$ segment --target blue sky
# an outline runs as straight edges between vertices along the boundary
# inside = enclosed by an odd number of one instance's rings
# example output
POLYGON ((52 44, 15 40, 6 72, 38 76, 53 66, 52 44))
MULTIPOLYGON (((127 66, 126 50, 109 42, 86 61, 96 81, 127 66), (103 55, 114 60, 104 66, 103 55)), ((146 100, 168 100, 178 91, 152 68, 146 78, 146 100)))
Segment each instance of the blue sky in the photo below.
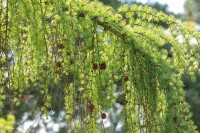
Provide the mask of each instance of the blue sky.
MULTIPOLYGON (((158 2, 163 4, 167 4, 168 6, 169 11, 171 11, 175 13, 183 13, 184 11, 184 4, 186 0, 137 0, 135 1, 146 3, 149 1, 150 2, 158 2)), ((128 1, 133 1, 131 0, 125 0, 128 1)))

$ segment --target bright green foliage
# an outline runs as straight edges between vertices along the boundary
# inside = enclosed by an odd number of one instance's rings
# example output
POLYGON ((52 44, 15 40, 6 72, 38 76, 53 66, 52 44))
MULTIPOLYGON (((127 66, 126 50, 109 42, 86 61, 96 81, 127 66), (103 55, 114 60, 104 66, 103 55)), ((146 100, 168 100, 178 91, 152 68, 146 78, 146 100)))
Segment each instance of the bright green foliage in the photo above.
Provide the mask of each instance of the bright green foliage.
POLYGON ((181 78, 182 74, 187 73, 195 80, 194 73, 197 72, 199 55, 194 51, 199 44, 200 35, 195 31, 189 28, 185 24, 181 24, 172 16, 168 16, 149 7, 132 5, 120 7, 116 13, 111 7, 107 7, 95 1, 91 2, 84 0, 54 0, 50 1, 40 0, 32 0, 16 1, 8 0, 1 3, 0 25, 1 59, 0 79, 2 87, 1 100, 6 98, 10 100, 11 111, 19 104, 24 91, 31 86, 40 88, 41 95, 44 95, 44 106, 40 108, 48 116, 48 111, 52 109, 52 86, 60 83, 62 75, 66 77, 65 86, 63 88, 64 98, 65 103, 66 119, 74 132, 100 132, 102 125, 97 125, 96 120, 110 117, 101 115, 107 107, 111 107, 115 102, 117 97, 117 89, 121 89, 125 97, 124 113, 125 115, 125 131, 130 133, 135 132, 156 132, 165 133, 180 132, 193 133, 197 132, 193 122, 190 120, 191 116, 188 105, 185 101, 185 95, 182 89, 183 85, 181 78), (168 28, 166 29, 157 25, 158 21, 166 23, 168 28), (172 48, 168 50, 164 49, 164 44, 170 44, 172 48), (4 96, 4 91, 10 91, 9 95, 4 96), (12 61, 9 61, 9 56, 13 56, 12 61), (182 43, 178 38, 183 37, 182 43))
POLYGON ((7 119, 6 120, 2 118, 0 118, 0 133, 9 133, 13 131, 13 126, 15 123, 15 117, 13 115, 9 114, 8 116, 7 114, 7 119))

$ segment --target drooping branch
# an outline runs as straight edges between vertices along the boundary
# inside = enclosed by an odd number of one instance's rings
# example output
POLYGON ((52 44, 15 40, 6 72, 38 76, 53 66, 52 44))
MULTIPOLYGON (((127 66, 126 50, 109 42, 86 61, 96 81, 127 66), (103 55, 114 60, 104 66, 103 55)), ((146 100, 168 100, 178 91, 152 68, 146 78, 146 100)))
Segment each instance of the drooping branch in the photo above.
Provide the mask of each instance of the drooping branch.
MULTIPOLYGON (((184 96, 182 93, 182 83, 180 79, 174 71, 177 67, 172 63, 176 63, 185 58, 166 59, 167 53, 159 51, 166 41, 178 47, 178 43, 173 43, 174 39, 166 36, 164 29, 148 25, 149 22, 144 21, 141 25, 135 25, 135 21, 130 21, 124 17, 124 13, 118 13, 109 7, 105 7, 97 2, 89 2, 89 0, 82 0, 69 1, 63 0, 59 1, 47 2, 41 0, 40 2, 36 1, 25 1, 17 4, 25 6, 13 7, 10 12, 15 26, 11 26, 11 33, 12 38, 10 46, 12 46, 13 50, 18 61, 12 66, 14 70, 9 70, 13 76, 13 80, 8 79, 12 84, 11 89, 17 92, 14 96, 22 93, 26 89, 28 90, 32 84, 40 90, 41 94, 45 94, 44 105, 41 110, 47 115, 49 110, 52 109, 52 100, 58 97, 53 95, 53 87, 57 88, 61 84, 59 91, 66 93, 63 99, 67 120, 74 125, 73 129, 76 130, 81 126, 82 131, 94 132, 98 130, 96 120, 100 118, 103 119, 107 118, 106 113, 101 113, 116 102, 125 104, 125 125, 134 125, 130 127, 126 126, 128 132, 142 132, 144 128, 148 132, 161 132, 167 131, 168 126, 172 128, 171 132, 178 128, 182 132, 182 128, 193 127, 193 124, 184 121, 187 126, 182 126, 176 121, 182 121, 186 117, 183 110, 188 109, 187 105, 183 106, 179 104, 184 104, 184 96), (25 5, 33 7, 28 11, 25 5), (14 12, 18 12, 19 18, 15 16, 14 12), (122 93, 121 97, 114 92, 122 93), (33 15, 36 21, 31 21, 33 15), (177 109, 181 114, 176 114, 177 109), (141 124, 141 120, 146 121, 141 124), (19 12, 23 9, 23 12, 19 12)), ((183 52, 181 52, 179 48, 180 56, 184 56, 183 52)), ((133 14, 126 14, 131 19, 133 14)), ((144 16, 145 20, 148 16, 144 16)))
MULTIPOLYGON (((93 13, 88 11, 84 11, 82 10, 77 13, 77 15, 78 17, 85 18, 87 15, 90 16, 91 22, 92 20, 95 24, 96 23, 104 28, 104 30, 109 31, 115 35, 122 40, 131 47, 133 48, 133 50, 139 54, 141 54, 144 58, 153 59, 149 54, 145 53, 142 49, 138 44, 140 43, 135 39, 134 34, 132 31, 132 28, 126 25, 126 24, 122 22, 127 20, 121 19, 118 21, 113 20, 110 18, 111 16, 104 16, 100 14, 101 15, 93 15, 93 13), (108 19, 109 18, 111 19, 108 19)), ((153 66, 160 66, 160 63, 156 63, 152 60, 151 59, 151 63, 155 65, 153 66)), ((122 18, 123 17, 119 14, 113 12, 113 14, 114 14, 120 18, 122 18)), ((97 11, 100 12, 102 11, 97 11)))

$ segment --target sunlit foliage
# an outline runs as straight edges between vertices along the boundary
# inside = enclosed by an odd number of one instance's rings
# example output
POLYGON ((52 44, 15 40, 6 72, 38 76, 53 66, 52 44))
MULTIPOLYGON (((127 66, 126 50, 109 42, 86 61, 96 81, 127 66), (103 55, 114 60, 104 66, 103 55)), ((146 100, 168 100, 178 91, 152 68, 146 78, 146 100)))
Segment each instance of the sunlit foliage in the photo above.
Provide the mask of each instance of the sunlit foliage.
POLYGON ((11 132, 13 131, 13 127, 15 123, 15 119, 13 115, 9 114, 8 116, 7 114, 7 119, 0 118, 0 129, 1 133, 3 133, 6 132, 4 133, 11 132))
POLYGON ((62 78, 65 77, 64 86, 61 91, 57 91, 57 97, 64 93, 66 120, 74 132, 98 132, 102 131, 102 125, 97 123, 97 119, 105 119, 109 117, 104 111, 105 108, 110 107, 116 102, 120 89, 125 98, 124 110, 125 132, 181 132, 196 132, 196 128, 190 119, 191 115, 188 104, 185 101, 183 88, 183 83, 181 79, 182 74, 188 73, 193 81, 195 78, 194 73, 197 72, 199 55, 194 51, 199 44, 200 35, 195 31, 180 23, 172 16, 166 15, 151 8, 146 6, 126 5, 119 8, 117 12, 113 9, 95 1, 81 0, 24 0, 20 1, 10 0, 0 2, 0 44, 1 42, 0 51, 0 86, 1 84, 0 96, 1 104, 6 100, 10 101, 11 112, 21 103, 24 91, 31 86, 40 90, 40 94, 44 96, 44 104, 41 109, 48 119, 48 112, 54 106, 52 100, 54 86, 60 84, 62 78), (158 25, 159 21, 166 24, 165 28, 158 25), (164 49, 165 44, 170 44, 170 49, 164 49), (9 95, 5 95, 5 92, 9 92, 9 95))

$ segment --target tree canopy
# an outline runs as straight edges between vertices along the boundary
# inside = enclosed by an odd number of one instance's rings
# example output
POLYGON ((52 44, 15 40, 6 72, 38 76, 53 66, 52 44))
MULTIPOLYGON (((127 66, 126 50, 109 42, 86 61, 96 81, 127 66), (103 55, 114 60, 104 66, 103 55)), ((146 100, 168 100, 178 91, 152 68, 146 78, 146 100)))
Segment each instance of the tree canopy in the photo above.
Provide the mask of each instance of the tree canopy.
POLYGON ((58 110, 64 109, 66 113, 66 121, 70 128, 69 131, 78 132, 105 132, 103 120, 110 118, 105 109, 112 106, 116 101, 120 93, 125 97, 124 106, 124 126, 125 132, 197 132, 196 127, 191 120, 191 115, 188 104, 185 101, 185 96, 181 76, 186 73, 190 75, 191 79, 195 81, 195 74, 198 70, 198 64, 199 54, 195 51, 199 44, 200 37, 199 33, 178 21, 174 17, 155 10, 148 6, 134 5, 129 6, 125 5, 120 7, 117 11, 96 1, 82 0, 54 0, 50 1, 42 0, 18 1, 9 0, 0 2, 0 58, 0 93, 1 109, 4 110, 3 102, 9 101, 10 106, 10 110, 12 114, 18 106, 25 103, 24 94, 30 87, 34 88, 44 98, 37 102, 42 102, 41 111, 48 117, 49 110, 56 110, 56 102, 63 103, 63 107, 57 107, 58 110), (161 27, 158 23, 165 23, 166 27, 161 27), (170 44, 170 48, 165 48, 166 44, 170 44), (98 124, 97 120, 103 121, 98 124))

